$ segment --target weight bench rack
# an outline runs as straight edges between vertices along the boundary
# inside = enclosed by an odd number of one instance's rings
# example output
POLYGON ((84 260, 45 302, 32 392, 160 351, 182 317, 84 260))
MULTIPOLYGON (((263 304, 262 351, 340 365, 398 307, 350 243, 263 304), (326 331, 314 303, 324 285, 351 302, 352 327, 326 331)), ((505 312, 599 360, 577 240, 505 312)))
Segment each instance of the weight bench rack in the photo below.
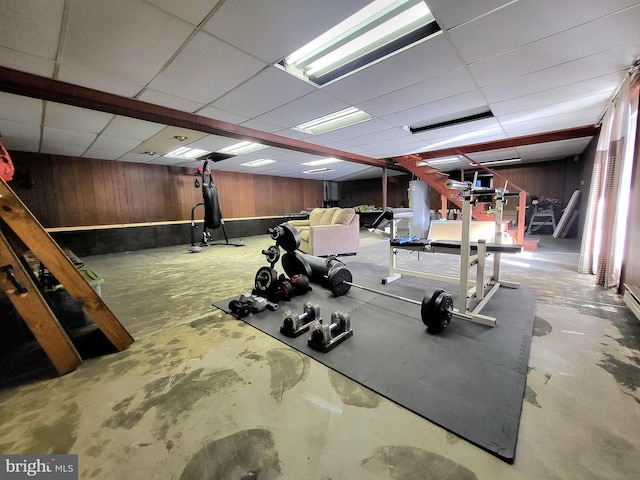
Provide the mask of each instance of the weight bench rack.
POLYGON ((502 234, 501 228, 505 191, 501 189, 475 189, 467 182, 448 181, 449 188, 461 190, 464 195, 462 214, 462 231, 461 240, 421 240, 405 242, 394 241, 397 221, 412 216, 412 209, 389 209, 380 216, 380 220, 389 220, 390 230, 389 276, 382 279, 382 284, 391 283, 404 275, 460 284, 457 306, 452 313, 455 317, 492 327, 496 325, 496 318, 480 313, 500 287, 519 288, 520 284, 500 279, 500 255, 522 253, 523 245, 489 243, 481 239, 476 242, 470 242, 471 222, 471 201, 474 196, 491 194, 495 196, 495 238, 501 238, 502 234), (396 250, 408 250, 422 252, 451 254, 460 255, 460 273, 458 277, 403 269, 396 266, 396 250), (493 254, 493 271, 489 280, 485 284, 485 274, 486 258, 493 254), (469 271, 472 266, 476 267, 476 280, 469 280, 469 271), (477 304, 472 308, 470 304, 472 299, 477 300, 477 304))

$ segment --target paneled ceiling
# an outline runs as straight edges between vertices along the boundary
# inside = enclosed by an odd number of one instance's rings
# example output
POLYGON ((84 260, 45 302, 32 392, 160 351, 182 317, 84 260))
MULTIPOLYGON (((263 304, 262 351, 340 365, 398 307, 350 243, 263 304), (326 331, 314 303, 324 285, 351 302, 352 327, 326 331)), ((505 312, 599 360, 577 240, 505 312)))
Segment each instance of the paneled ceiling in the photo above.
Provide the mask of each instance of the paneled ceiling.
MULTIPOLYGON (((640 58, 640 2, 633 0, 426 0, 442 32, 346 77, 319 88, 290 75, 274 65, 283 58, 366 5, 369 0, 180 0, 0 0, 0 66, 245 127, 253 130, 374 159, 380 159, 597 124, 631 66, 640 58), (319 135, 304 134, 290 127, 353 105, 373 116, 372 120, 319 135), (434 123, 484 108, 492 110, 494 118, 412 134, 405 127, 417 123, 434 123)), ((196 166, 201 162, 162 156, 180 146, 216 150, 237 143, 238 139, 171 125, 4 92, 0 92, 0 131, 8 148, 13 150, 142 163, 196 166)), ((251 173, 328 180, 340 180, 381 176, 380 167, 344 161, 326 166, 334 171, 309 176, 303 163, 323 156, 270 146, 256 152, 218 161, 214 169, 251 173), (260 167, 241 166, 248 160, 268 158, 276 162, 260 167)), ((581 138, 469 154, 474 160, 485 161, 519 158, 528 163, 580 155, 591 138, 581 138)), ((447 164, 449 170, 469 163, 447 164)))

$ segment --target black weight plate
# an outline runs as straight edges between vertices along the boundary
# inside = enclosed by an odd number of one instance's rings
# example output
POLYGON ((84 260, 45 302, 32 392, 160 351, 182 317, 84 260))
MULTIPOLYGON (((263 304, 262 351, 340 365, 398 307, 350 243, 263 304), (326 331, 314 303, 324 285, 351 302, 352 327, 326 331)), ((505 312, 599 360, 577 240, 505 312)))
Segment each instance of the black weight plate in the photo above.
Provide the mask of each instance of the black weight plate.
POLYGON ((267 293, 273 290, 275 286, 277 279, 277 274, 275 270, 270 267, 263 266, 259 268, 256 274, 254 282, 254 286, 256 291, 263 293, 267 293))
POLYGON ((436 289, 430 297, 427 293, 423 299, 421 309, 421 316, 423 323, 427 326, 429 331, 435 333, 440 331, 447 327, 450 322, 452 316, 453 302, 453 297, 442 289, 436 289))
POLYGON ((301 241, 299 233, 293 226, 287 223, 282 223, 284 224, 279 225, 281 232, 277 239, 276 238, 276 243, 287 252, 291 253, 298 249, 301 241))
POLYGON ((346 267, 342 266, 331 268, 327 280, 327 286, 331 291, 335 297, 339 297, 348 293, 352 285, 343 282, 352 282, 352 274, 346 267))
POLYGON ((281 261, 282 267, 286 274, 291 278, 297 275, 303 275, 309 278, 312 274, 312 270, 311 267, 303 255, 298 252, 291 252, 283 254, 281 261))

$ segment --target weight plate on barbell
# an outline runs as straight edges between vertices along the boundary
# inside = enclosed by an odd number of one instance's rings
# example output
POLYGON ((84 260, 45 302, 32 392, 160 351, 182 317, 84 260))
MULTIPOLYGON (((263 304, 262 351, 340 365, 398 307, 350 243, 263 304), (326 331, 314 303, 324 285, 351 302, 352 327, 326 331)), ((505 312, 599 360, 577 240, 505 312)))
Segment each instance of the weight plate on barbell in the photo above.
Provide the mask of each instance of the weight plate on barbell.
POLYGON ((453 299, 450 294, 441 289, 437 289, 431 296, 425 295, 422 302, 421 313, 422 320, 430 332, 435 333, 440 332, 448 326, 451 320, 453 312, 453 299))
POLYGON ((327 279, 327 286, 336 298, 348 293, 351 287, 350 283, 344 283, 353 281, 351 271, 343 265, 337 265, 329 271, 327 279))

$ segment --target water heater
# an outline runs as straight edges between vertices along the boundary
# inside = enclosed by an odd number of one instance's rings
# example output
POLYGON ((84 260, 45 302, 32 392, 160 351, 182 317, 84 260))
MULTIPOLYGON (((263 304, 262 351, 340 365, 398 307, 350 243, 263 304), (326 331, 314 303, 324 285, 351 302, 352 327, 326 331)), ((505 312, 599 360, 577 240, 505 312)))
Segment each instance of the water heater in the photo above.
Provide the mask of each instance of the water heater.
POLYGON ((414 215, 410 220, 409 231, 409 236, 417 236, 420 238, 426 238, 428 233, 430 222, 430 211, 428 201, 428 186, 423 182, 419 180, 409 182, 408 194, 409 200, 409 208, 413 209, 414 215))

